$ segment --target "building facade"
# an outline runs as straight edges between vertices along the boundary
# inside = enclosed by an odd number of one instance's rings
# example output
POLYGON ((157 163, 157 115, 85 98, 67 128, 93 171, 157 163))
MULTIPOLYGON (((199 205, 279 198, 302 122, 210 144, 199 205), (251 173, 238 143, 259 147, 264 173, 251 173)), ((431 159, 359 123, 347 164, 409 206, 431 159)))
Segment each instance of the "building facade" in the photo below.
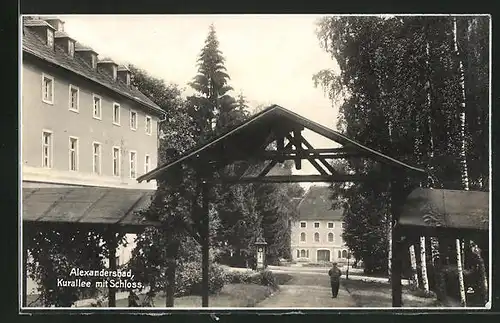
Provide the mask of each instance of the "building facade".
POLYGON ((291 222, 291 248, 293 260, 299 262, 319 263, 324 262, 346 262, 348 257, 348 249, 342 237, 343 229, 343 209, 331 209, 330 191, 328 186, 311 186, 298 205, 298 220, 291 222))
MULTIPOLYGON (((27 19, 23 21, 22 48, 21 102, 22 188, 81 187, 107 187, 121 189, 156 190, 156 182, 138 183, 135 178, 157 167, 158 143, 158 124, 164 117, 164 111, 131 84, 131 74, 129 70, 108 58, 101 59, 93 49, 80 43, 64 32, 64 21, 54 19, 27 19)), ((128 235, 129 246, 117 249, 119 266, 129 260, 135 235, 128 235)))

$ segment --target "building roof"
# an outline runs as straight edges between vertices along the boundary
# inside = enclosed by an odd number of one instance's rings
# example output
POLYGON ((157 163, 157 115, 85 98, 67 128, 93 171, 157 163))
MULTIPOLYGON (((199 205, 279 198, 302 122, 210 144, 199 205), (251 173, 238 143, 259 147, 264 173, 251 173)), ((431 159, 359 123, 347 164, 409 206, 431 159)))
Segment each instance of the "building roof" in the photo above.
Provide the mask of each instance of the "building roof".
POLYGON ((421 232, 420 229, 424 230, 429 229, 473 231, 480 231, 487 232, 489 229, 489 194, 488 192, 417 188, 408 196, 402 211, 399 224, 415 232, 421 232))
POLYGON ((298 220, 306 221, 309 220, 321 220, 342 221, 343 217, 343 209, 339 208, 333 209, 332 207, 331 192, 329 186, 311 186, 298 205, 298 220))
POLYGON ((29 19, 24 21, 24 26, 34 27, 37 26, 45 26, 50 28, 53 30, 55 30, 55 28, 47 22, 43 20, 35 19, 29 19))
POLYGON ((411 171, 423 176, 428 173, 423 169, 409 165, 368 147, 338 132, 306 118, 276 104, 270 106, 228 131, 214 138, 207 143, 198 145, 187 151, 177 158, 154 169, 138 178, 138 182, 147 181, 159 178, 169 171, 178 171, 177 166, 183 163, 197 163, 205 168, 209 163, 230 164, 237 158, 251 160, 262 148, 267 146, 274 139, 271 135, 275 129, 283 133, 287 133, 298 127, 302 127, 312 131, 340 144, 361 152, 389 166, 411 171), (203 160, 203 165, 199 162, 203 160), (244 151, 241 147, 245 147, 244 151))
POLYGON ((106 58, 99 59, 98 63, 112 63, 117 65, 119 64, 117 64, 110 58, 108 57, 104 57, 106 58))
POLYGON ((78 51, 91 51, 95 53, 96 53, 90 46, 83 44, 79 42, 76 42, 75 45, 75 50, 78 51))
MULTIPOLYGON (((164 115, 165 113, 161 108, 145 95, 135 88, 127 85, 120 81, 115 81, 111 76, 92 68, 84 61, 78 57, 71 57, 62 49, 55 45, 55 50, 51 50, 36 34, 26 27, 24 28, 23 47, 23 52, 28 53, 40 59, 58 66, 83 77, 89 80, 107 88, 140 104, 144 107, 159 115, 164 115)), ((74 50, 93 50, 81 44, 77 43, 74 50)), ((33 20, 26 20, 25 27, 29 22, 33 23, 33 20)))
POLYGON ((145 221, 134 213, 150 206, 155 190, 149 190, 94 187, 52 187, 50 188, 23 188, 23 203, 22 216, 23 222, 38 223, 65 224, 65 223, 89 225, 93 224, 112 225, 127 227, 141 227, 158 224, 151 221, 145 221))
POLYGON ((56 38, 68 38, 74 40, 76 39, 73 38, 63 31, 57 31, 56 29, 54 36, 56 38))
POLYGON ((123 65, 119 65, 117 69, 119 71, 129 71, 130 73, 130 70, 127 66, 123 65))

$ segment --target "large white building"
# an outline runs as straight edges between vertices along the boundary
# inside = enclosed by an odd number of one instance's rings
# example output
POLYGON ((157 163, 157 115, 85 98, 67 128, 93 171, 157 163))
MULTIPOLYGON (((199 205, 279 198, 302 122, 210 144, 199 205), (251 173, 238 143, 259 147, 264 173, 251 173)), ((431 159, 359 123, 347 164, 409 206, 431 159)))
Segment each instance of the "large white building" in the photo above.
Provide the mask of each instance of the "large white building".
MULTIPOLYGON (((79 43, 64 31, 64 22, 56 18, 42 19, 27 19, 23 21, 22 42, 22 99, 21 103, 23 220, 28 218, 33 221, 43 220, 49 217, 83 217, 93 214, 105 218, 121 207, 116 201, 124 201, 132 205, 156 189, 156 182, 138 183, 136 178, 157 166, 159 122, 164 118, 164 111, 131 84, 131 73, 125 66, 121 66, 109 58, 102 58, 90 47, 79 43), (78 197, 72 188, 100 188, 78 191, 78 197)), ((128 262, 133 246, 134 235, 128 235, 129 247, 117 249, 117 265, 128 262)))
POLYGON ((330 198, 331 193, 329 187, 325 186, 311 186, 298 205, 298 220, 291 223, 291 248, 293 261, 302 262, 318 263, 325 262, 343 262, 347 261, 348 253, 348 249, 342 237, 343 227, 343 209, 332 209, 332 202, 330 198))

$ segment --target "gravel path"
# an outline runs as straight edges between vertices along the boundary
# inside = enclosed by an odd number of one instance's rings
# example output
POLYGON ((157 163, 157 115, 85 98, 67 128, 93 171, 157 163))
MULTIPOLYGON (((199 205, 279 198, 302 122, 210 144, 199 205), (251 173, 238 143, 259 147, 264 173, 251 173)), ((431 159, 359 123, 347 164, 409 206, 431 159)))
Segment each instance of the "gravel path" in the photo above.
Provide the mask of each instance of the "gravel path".
POLYGON ((256 305, 256 307, 271 308, 300 308, 351 307, 356 307, 357 305, 344 287, 340 285, 339 293, 337 298, 332 298, 329 279, 328 275, 321 275, 296 272, 298 273, 289 273, 294 277, 285 285, 281 285, 279 291, 256 305))

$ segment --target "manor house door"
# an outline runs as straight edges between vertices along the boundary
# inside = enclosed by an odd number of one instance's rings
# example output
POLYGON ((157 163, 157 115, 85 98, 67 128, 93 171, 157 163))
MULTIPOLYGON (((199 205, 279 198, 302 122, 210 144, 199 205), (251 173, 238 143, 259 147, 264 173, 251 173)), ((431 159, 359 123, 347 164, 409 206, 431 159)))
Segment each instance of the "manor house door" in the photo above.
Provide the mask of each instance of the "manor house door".
POLYGON ((319 262, 326 261, 330 261, 330 250, 318 250, 317 253, 317 261, 319 262))

